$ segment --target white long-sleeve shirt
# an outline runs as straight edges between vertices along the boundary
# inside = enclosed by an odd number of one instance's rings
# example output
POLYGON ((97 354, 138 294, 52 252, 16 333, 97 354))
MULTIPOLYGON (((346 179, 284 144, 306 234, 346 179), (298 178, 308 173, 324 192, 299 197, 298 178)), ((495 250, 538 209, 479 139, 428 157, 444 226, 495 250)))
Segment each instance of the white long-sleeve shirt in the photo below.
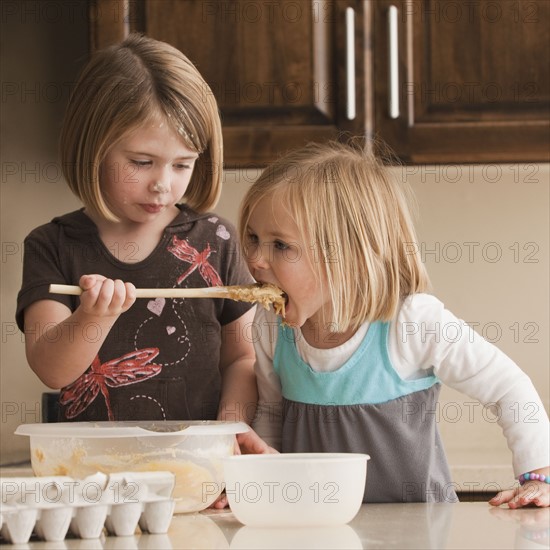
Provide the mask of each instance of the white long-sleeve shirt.
MULTIPOLYGON (((441 382, 480 402, 495 415, 513 454, 513 468, 516 476, 534 469, 548 466, 550 462, 550 428, 548 415, 529 377, 507 356, 495 346, 484 339, 463 321, 454 316, 437 298, 427 294, 414 294, 404 301, 396 317, 390 324, 388 338, 388 351, 393 368, 402 379, 409 380, 435 374, 441 382)), ((280 448, 282 424, 281 410, 282 396, 280 380, 273 368, 273 360, 277 339, 277 318, 273 312, 258 308, 255 321, 254 340, 257 358, 255 367, 259 393, 258 411, 253 426, 260 436, 275 448, 280 448)), ((348 341, 338 347, 327 349, 315 348, 306 342, 299 329, 294 329, 297 348, 303 360, 315 371, 334 371, 346 362, 358 348, 369 328, 369 324, 365 322, 348 341)))

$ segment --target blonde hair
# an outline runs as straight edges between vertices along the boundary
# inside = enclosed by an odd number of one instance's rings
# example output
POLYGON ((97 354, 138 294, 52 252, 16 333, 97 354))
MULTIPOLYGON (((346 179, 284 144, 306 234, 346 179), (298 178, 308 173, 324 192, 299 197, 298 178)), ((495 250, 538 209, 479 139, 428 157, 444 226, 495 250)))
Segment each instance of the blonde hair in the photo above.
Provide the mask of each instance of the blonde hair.
POLYGON ((110 148, 119 140, 142 125, 161 117, 180 135, 188 147, 199 154, 184 200, 192 208, 202 213, 215 206, 221 193, 223 153, 221 124, 217 104, 212 92, 196 68, 184 54, 168 44, 137 34, 132 34, 122 42, 95 53, 81 73, 66 110, 60 141, 62 168, 69 187, 85 205, 106 219, 117 221, 116 217, 108 207, 101 192, 99 176, 101 163, 110 148))
POLYGON ((260 200, 276 193, 294 219, 306 242, 314 252, 309 257, 320 281, 325 280, 332 305, 333 319, 328 320, 336 333, 358 328, 363 321, 389 320, 395 317, 401 300, 409 294, 425 291, 429 285, 429 279, 419 256, 416 236, 407 202, 408 191, 402 183, 395 181, 386 166, 363 146, 332 142, 325 144, 311 144, 290 153, 268 167, 251 187, 242 202, 239 220, 240 237, 246 252, 246 234, 250 216, 260 200))

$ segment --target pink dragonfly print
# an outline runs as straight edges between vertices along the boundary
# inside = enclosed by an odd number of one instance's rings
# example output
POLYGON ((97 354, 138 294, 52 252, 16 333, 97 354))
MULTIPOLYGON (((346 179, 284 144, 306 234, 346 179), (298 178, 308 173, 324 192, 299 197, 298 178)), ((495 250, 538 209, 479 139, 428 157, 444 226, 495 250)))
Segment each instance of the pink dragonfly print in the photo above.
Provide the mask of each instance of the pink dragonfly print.
POLYGON ((100 391, 103 395, 107 408, 109 420, 115 420, 111 405, 108 387, 118 387, 137 383, 157 375, 162 369, 161 365, 150 363, 159 353, 159 348, 146 348, 134 351, 102 364, 97 355, 91 365, 91 369, 61 391, 59 401, 61 405, 66 406, 65 414, 68 419, 78 416, 94 401, 100 391))
POLYGON ((219 275, 212 265, 207 261, 212 252, 209 242, 203 251, 199 252, 189 244, 186 240, 180 239, 174 234, 171 245, 168 246, 168 251, 181 260, 192 265, 178 278, 177 283, 179 285, 192 273, 198 269, 200 274, 205 282, 210 286, 220 286, 223 284, 219 275))

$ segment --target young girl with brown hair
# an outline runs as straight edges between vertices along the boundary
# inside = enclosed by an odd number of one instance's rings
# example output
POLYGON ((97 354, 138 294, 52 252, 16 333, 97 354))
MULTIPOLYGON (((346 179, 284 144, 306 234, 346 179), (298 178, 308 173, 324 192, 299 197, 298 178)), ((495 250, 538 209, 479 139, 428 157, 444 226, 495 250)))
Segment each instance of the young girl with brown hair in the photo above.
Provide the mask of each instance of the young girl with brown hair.
POLYGON ((204 79, 186 56, 170 45, 139 35, 132 35, 123 42, 95 53, 80 75, 68 106, 61 136, 62 167, 68 184, 85 208, 56 218, 32 231, 26 240, 22 288, 18 297, 17 320, 26 337, 26 352, 30 366, 47 386, 60 389, 61 420, 221 419, 251 420, 257 396, 253 370, 254 351, 250 342, 240 337, 243 326, 252 321, 254 312, 250 305, 223 299, 186 300, 161 298, 136 301, 135 288, 196 287, 243 284, 252 280, 238 249, 235 231, 228 222, 208 211, 216 205, 222 185, 222 134, 217 104, 204 79), (49 294, 49 284, 78 284, 84 291, 80 297, 49 294))

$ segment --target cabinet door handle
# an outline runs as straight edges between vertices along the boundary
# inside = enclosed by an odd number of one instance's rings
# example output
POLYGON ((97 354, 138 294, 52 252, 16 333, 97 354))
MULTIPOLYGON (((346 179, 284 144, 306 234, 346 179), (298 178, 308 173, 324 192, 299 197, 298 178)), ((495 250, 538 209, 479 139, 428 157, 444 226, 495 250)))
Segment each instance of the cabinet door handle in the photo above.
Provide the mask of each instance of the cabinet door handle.
POLYGON ((399 78, 398 55, 399 48, 398 41, 398 8, 392 4, 388 9, 388 88, 389 92, 388 101, 388 114, 391 119, 396 119, 400 116, 399 93, 399 78))
POLYGON ((348 120, 354 120, 356 117, 356 86, 355 63, 355 10, 348 6, 345 13, 346 23, 345 27, 346 31, 346 115, 348 120))

